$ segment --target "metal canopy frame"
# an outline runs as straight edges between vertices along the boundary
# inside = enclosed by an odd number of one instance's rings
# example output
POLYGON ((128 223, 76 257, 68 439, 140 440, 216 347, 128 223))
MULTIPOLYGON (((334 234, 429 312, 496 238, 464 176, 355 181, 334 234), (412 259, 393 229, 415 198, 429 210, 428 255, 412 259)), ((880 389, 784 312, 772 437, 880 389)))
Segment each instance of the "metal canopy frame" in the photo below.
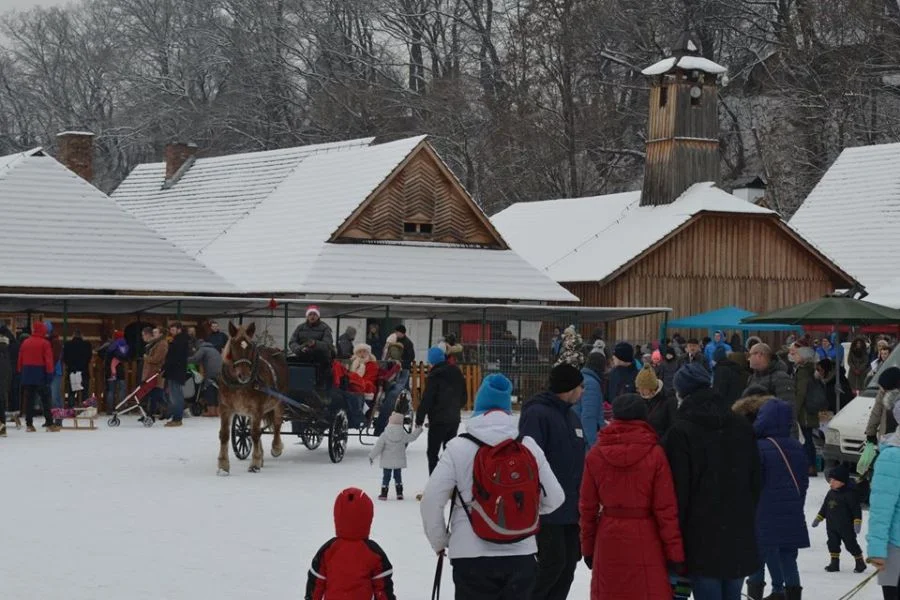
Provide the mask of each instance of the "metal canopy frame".
POLYGON ((233 296, 173 296, 105 295, 13 294, 2 293, 0 297, 0 313, 31 313, 36 312, 71 315, 86 314, 183 314, 211 318, 294 317, 303 318, 308 305, 317 305, 325 318, 353 317, 362 318, 383 318, 387 312, 394 319, 437 319, 467 321, 504 320, 539 321, 551 319, 570 319, 572 323, 612 321, 654 314, 672 312, 670 307, 595 307, 519 304, 450 303, 351 299, 343 300, 304 298, 275 298, 276 308, 271 308, 272 298, 233 296))

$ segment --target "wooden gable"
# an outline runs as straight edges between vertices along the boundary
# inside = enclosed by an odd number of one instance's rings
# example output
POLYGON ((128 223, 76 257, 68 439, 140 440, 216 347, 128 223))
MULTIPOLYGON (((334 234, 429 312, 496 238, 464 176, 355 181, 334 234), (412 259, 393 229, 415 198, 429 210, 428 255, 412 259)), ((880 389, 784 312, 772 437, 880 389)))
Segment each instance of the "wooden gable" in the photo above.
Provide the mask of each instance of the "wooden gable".
MULTIPOLYGON (((602 282, 583 282, 562 284, 588 306, 663 306, 672 308, 671 318, 679 318, 732 305, 740 306, 755 312, 765 312, 817 298, 836 289, 853 285, 855 281, 813 248, 776 217, 763 215, 731 215, 708 213, 699 215, 640 255, 602 282)), ((654 315, 620 321, 614 328, 616 337, 636 342, 656 339, 664 316, 654 315)))
POLYGON ((497 249, 508 249, 506 243, 460 183, 427 142, 423 142, 407 158, 354 212, 332 235, 330 242, 410 241, 461 244, 497 249))

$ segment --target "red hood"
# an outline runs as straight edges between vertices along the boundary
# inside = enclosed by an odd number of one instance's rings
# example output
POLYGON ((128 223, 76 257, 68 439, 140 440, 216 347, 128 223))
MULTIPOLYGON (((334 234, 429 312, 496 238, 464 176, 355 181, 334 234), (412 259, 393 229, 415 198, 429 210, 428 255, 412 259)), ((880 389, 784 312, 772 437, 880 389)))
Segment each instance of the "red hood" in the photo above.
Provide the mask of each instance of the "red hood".
POLYGON ((347 488, 339 494, 335 502, 334 509, 335 531, 338 538, 349 540, 365 540, 369 537, 374 514, 374 506, 372 500, 361 490, 357 488, 347 488))
POLYGON ((47 329, 43 322, 38 321, 32 324, 32 335, 38 337, 44 338, 47 334, 47 329))
POLYGON ((629 467, 635 464, 650 452, 658 443, 658 437, 654 429, 646 421, 613 421, 602 430, 598 440, 599 451, 608 462, 617 467, 629 467))

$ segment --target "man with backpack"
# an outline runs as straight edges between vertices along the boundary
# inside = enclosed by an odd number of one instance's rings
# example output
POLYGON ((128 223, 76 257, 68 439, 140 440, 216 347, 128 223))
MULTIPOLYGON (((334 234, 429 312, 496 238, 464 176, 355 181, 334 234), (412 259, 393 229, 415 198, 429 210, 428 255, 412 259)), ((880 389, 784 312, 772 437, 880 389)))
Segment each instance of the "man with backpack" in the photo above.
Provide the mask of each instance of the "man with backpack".
POLYGON ((434 550, 441 556, 449 548, 457 600, 524 600, 532 597, 537 571, 534 555, 539 550, 534 536, 539 527, 539 516, 556 510, 565 501, 564 493, 541 449, 534 440, 519 434, 511 403, 512 384, 504 375, 492 374, 485 378, 476 396, 473 416, 467 422, 467 432, 449 442, 426 486, 420 507, 425 533, 434 550), (450 525, 444 523, 444 507, 451 501, 450 525), (501 475, 499 483, 491 476, 495 472, 501 475))
POLYGON ((578 503, 586 451, 585 439, 581 424, 572 406, 580 400, 583 392, 583 376, 576 367, 563 363, 554 367, 550 374, 548 390, 537 395, 523 406, 519 423, 519 433, 534 439, 543 451, 565 494, 565 502, 553 513, 542 516, 540 532, 537 537, 539 572, 532 600, 566 600, 573 580, 575 569, 580 560, 579 517, 578 503))

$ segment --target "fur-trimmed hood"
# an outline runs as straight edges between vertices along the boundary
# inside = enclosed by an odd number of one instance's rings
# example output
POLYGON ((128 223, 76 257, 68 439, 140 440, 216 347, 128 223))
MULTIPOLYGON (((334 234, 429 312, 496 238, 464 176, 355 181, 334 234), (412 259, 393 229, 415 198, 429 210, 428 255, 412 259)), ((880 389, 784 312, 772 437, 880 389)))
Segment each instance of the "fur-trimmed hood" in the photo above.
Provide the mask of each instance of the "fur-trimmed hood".
POLYGON ((745 417, 748 421, 753 422, 760 409, 765 403, 774 398, 772 395, 754 395, 740 399, 732 406, 732 410, 737 414, 745 417))

